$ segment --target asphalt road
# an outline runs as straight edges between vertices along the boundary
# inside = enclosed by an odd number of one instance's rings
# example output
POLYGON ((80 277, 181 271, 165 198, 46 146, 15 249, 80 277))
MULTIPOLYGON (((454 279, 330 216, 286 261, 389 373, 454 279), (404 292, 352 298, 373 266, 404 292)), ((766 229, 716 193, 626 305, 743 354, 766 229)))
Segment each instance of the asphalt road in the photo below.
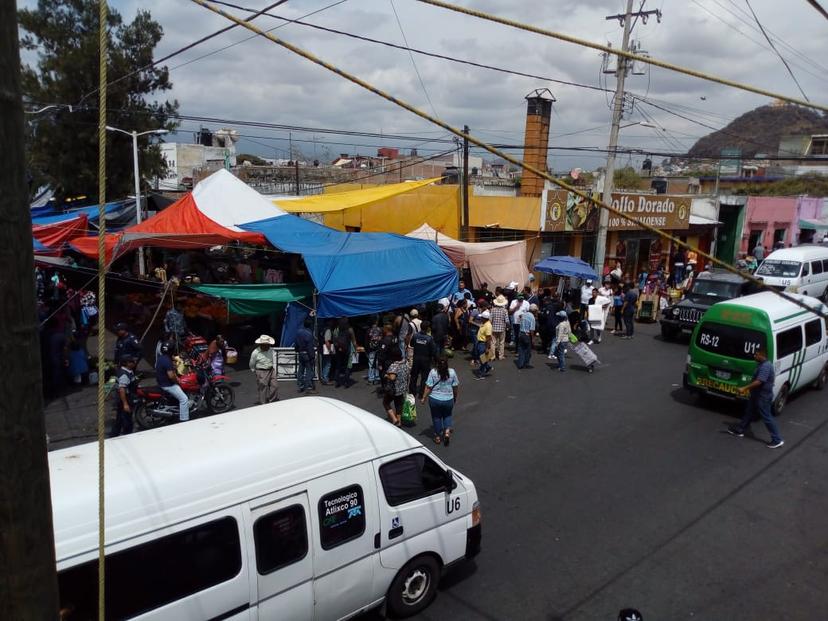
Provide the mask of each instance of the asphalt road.
MULTIPOLYGON (((739 412, 733 405, 703 406, 679 387, 688 345, 661 342, 655 326, 639 326, 636 338, 627 342, 608 335, 595 349, 604 365, 590 376, 576 364, 564 375, 547 367, 547 358, 534 355, 534 370, 520 371, 502 362, 490 379, 472 382, 465 364, 456 364, 464 381, 456 413, 456 434, 449 448, 436 447, 447 462, 472 478, 480 490, 484 528, 483 551, 475 562, 445 577, 436 601, 419 618, 430 620, 599 620, 615 620, 619 609, 630 606, 640 609, 646 619, 762 620, 828 619, 828 484, 824 473, 828 460, 827 394, 806 390, 792 400, 780 421, 785 447, 772 451, 763 446, 767 433, 762 424, 754 424, 756 439, 731 437, 723 431, 739 412)), ((421 412, 417 432, 427 429, 427 412, 421 412)))
MULTIPOLYGON (((455 433, 450 448, 431 444, 427 407, 420 406, 418 426, 409 430, 453 466, 476 481, 483 511, 483 550, 477 559, 447 574, 436 600, 419 618, 425 620, 615 620, 620 607, 637 607, 648 620, 702 619, 707 620, 828 619, 828 484, 825 473, 828 462, 828 392, 805 391, 793 397, 779 423, 786 445, 774 451, 763 446, 768 433, 761 424, 754 424, 755 438, 734 439, 723 431, 739 412, 731 405, 700 403, 680 388, 687 343, 662 343, 654 326, 638 326, 636 338, 628 342, 609 336, 593 348, 604 363, 591 376, 570 356, 570 370, 562 374, 548 366, 546 356, 533 355, 534 368, 518 372, 510 360, 499 363, 490 379, 473 381, 466 361, 454 359, 462 384, 455 416, 455 433)), ((63 437, 54 447, 78 442, 70 438, 95 422, 69 402, 63 412, 53 403, 46 424, 63 437)), ((350 389, 322 387, 319 394, 338 397, 382 415, 380 400, 361 382, 350 389)), ((249 373, 238 372, 237 405, 251 405, 256 396, 249 373)), ((293 384, 281 384, 282 399, 296 396, 293 384)), ((369 613, 361 621, 381 619, 380 613, 369 613)))

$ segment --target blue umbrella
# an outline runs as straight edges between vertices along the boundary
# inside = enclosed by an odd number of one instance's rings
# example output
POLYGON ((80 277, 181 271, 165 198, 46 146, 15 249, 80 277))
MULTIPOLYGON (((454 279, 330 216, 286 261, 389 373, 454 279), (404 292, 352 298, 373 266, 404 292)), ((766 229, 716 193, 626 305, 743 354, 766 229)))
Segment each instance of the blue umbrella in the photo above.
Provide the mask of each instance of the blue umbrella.
POLYGON ((587 279, 598 280, 598 275, 588 263, 574 257, 568 256, 552 256, 545 259, 535 265, 533 270, 537 271, 555 274, 560 276, 575 277, 583 279, 587 279))

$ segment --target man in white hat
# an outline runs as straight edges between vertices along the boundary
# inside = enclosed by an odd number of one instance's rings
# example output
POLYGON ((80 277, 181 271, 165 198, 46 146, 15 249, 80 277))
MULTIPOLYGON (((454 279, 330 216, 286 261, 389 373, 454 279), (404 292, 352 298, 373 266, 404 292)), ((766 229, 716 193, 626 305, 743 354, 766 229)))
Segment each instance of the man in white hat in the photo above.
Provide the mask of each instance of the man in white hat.
POLYGON ((580 290, 580 314, 582 318, 586 318, 588 307, 592 297, 593 283, 592 279, 586 279, 580 290))
POLYGON ((257 346, 253 351, 250 358, 249 368, 256 376, 259 403, 263 404, 278 401, 278 394, 277 371, 275 367, 275 357, 274 352, 271 348, 276 342, 271 336, 264 334, 254 341, 257 346))
POLYGON ((505 358, 505 343, 506 329, 509 319, 508 312, 506 308, 508 301, 504 295, 500 293, 493 299, 493 306, 490 312, 490 318, 492 326, 492 336, 495 358, 501 360, 505 358))

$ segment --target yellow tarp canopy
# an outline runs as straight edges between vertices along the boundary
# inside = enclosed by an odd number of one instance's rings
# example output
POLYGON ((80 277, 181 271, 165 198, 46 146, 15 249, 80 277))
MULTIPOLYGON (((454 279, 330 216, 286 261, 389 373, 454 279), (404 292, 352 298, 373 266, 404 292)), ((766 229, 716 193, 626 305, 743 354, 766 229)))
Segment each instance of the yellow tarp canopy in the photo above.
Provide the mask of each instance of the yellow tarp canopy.
POLYGON ((383 185, 365 189, 302 197, 294 199, 282 198, 272 201, 276 206, 285 211, 295 213, 323 213, 339 211, 350 208, 368 206, 396 195, 412 191, 440 180, 442 178, 438 177, 425 180, 383 185))

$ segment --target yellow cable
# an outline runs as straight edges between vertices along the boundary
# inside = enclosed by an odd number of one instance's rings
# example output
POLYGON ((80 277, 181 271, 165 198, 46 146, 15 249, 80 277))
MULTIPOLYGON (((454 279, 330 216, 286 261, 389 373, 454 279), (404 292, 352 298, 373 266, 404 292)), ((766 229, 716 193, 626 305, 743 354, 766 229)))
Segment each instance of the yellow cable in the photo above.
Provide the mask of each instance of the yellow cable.
POLYGON ((391 95, 355 76, 272 34, 263 30, 252 24, 211 4, 205 0, 190 0, 257 34, 338 75, 355 84, 444 129, 461 138, 467 138, 469 142, 566 190, 580 197, 596 207, 603 209, 669 241, 680 247, 693 251, 710 262, 755 284, 761 288, 771 291, 794 304, 825 318, 828 316, 786 293, 767 287, 761 280, 749 275, 695 247, 661 230, 600 201, 557 178, 507 154, 483 141, 423 112, 410 104, 391 95))
POLYGON ((105 448, 105 339, 106 332, 105 315, 106 302, 105 293, 106 260, 105 231, 106 227, 105 210, 106 180, 106 124, 108 37, 108 8, 106 0, 99 0, 99 109, 98 214, 98 297, 99 305, 97 346, 98 362, 97 417, 98 455, 98 519, 99 523, 98 536, 98 620, 105 621, 105 470, 104 466, 105 448))
POLYGON ((614 48, 569 35, 540 28, 480 11, 459 6, 439 0, 417 0, 420 2, 526 31, 623 57, 712 82, 765 96, 774 99, 778 99, 799 105, 824 111, 828 111, 828 106, 784 95, 710 74, 653 58, 614 48))

